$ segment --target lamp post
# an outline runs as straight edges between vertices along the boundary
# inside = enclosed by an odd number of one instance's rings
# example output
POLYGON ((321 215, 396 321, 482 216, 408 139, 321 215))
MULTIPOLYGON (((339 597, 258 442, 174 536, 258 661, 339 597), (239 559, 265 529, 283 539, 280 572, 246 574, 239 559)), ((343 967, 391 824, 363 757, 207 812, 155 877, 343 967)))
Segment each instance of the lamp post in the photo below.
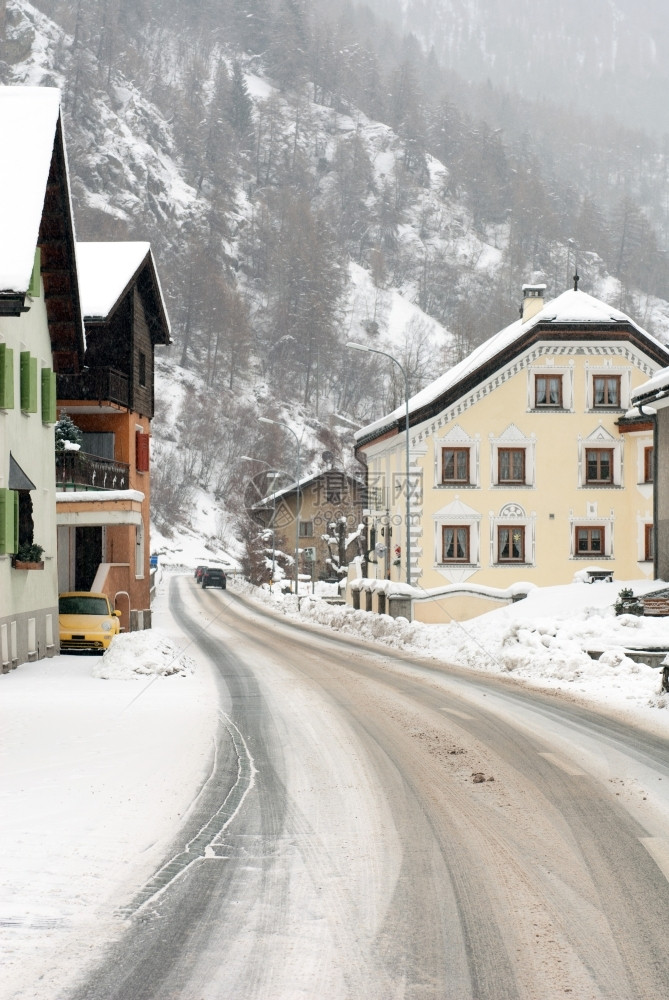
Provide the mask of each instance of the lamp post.
POLYGON ((346 347, 368 353, 375 353, 388 358, 400 369, 404 380, 405 410, 405 463, 406 481, 405 485, 406 493, 406 582, 411 587, 411 543, 410 538, 411 518, 410 489, 410 452, 409 429, 410 425, 409 416, 409 386, 407 373, 402 364, 392 354, 354 342, 348 341, 346 347))
POLYGON ((263 464, 269 471, 269 473, 272 477, 272 499, 273 503, 272 514, 272 568, 270 584, 270 592, 271 594, 275 573, 275 555, 276 551, 275 544, 276 493, 276 480, 280 473, 269 464, 263 460, 258 459, 251 456, 244 455, 239 457, 241 460, 263 464))
POLYGON ((287 424, 283 422, 260 416, 259 422, 282 427, 290 432, 295 437, 296 443, 296 525, 295 548, 295 567, 294 571, 295 581, 295 594, 298 595, 299 553, 300 504, 300 489, 299 485, 300 477, 300 441, 294 429, 287 424))

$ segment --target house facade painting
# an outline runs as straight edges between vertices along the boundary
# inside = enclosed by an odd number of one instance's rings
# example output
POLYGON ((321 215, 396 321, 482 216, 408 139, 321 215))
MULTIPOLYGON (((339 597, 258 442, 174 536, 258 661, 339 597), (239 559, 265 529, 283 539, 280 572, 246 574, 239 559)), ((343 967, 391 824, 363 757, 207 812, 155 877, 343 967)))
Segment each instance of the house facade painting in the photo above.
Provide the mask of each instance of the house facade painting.
POLYGON ((150 424, 154 411, 154 347, 171 343, 169 323, 153 257, 148 243, 78 243, 77 253, 86 345, 81 371, 57 376, 58 412, 67 414, 83 434, 80 451, 67 451, 59 458, 57 508, 60 590, 94 590, 107 593, 120 611, 122 628, 131 628, 131 612, 144 611, 150 607, 149 536, 150 514, 150 424))
MULTIPOLYGON (((467 584, 504 590, 522 580, 542 586, 570 583, 579 569, 596 566, 622 580, 653 576, 653 429, 648 417, 630 411, 635 390, 669 362, 669 350, 623 313, 578 290, 576 286, 549 303, 544 301, 545 285, 525 286, 521 318, 476 349, 473 353, 410 401, 410 482, 406 484, 404 407, 356 433, 357 454, 367 465, 371 523, 392 523, 395 543, 401 552, 406 543, 405 490, 410 488, 411 518, 412 583, 423 600, 414 600, 414 616, 424 621, 448 621, 457 606, 438 591, 467 584)), ((467 609, 458 597, 457 617, 467 617, 488 610, 479 601, 467 609)), ((402 564, 391 568, 390 579, 404 580, 402 564)))
POLYGON ((54 426, 56 419, 56 370, 61 347, 83 348, 83 329, 74 261, 74 237, 58 90, 47 88, 0 88, 0 132, 6 139, 0 145, 0 406, 0 662, 3 673, 21 663, 58 653, 58 586, 54 451, 54 426), (31 544, 43 550, 39 558, 24 558, 31 544))

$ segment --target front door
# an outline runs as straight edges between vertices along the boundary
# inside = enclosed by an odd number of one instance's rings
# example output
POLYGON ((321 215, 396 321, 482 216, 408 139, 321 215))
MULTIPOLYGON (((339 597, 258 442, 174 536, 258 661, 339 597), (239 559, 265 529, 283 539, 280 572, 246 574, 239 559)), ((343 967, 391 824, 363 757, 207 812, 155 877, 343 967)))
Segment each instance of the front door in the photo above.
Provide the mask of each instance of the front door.
POLYGON ((102 534, 103 530, 101 526, 85 526, 76 528, 75 560, 75 591, 87 591, 91 589, 99 566, 102 561, 102 534))

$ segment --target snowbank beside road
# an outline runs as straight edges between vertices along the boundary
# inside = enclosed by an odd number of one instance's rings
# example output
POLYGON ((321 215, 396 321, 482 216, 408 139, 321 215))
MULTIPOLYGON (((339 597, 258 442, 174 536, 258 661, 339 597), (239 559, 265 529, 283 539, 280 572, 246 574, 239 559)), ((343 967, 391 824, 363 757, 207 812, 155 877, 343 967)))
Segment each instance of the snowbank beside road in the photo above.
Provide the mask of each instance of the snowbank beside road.
POLYGON ((236 582, 231 585, 288 616, 444 662, 460 665, 474 670, 510 675, 530 684, 554 690, 649 721, 658 722, 658 709, 669 707, 669 696, 661 691, 661 671, 644 663, 636 663, 626 654, 630 651, 656 649, 669 651, 669 618, 642 618, 630 615, 616 616, 613 607, 620 590, 627 585, 637 594, 659 587, 658 581, 581 583, 531 590, 525 599, 470 620, 442 625, 429 625, 356 610, 349 606, 331 605, 315 596, 297 598, 236 582), (596 660, 588 653, 600 654, 596 660))

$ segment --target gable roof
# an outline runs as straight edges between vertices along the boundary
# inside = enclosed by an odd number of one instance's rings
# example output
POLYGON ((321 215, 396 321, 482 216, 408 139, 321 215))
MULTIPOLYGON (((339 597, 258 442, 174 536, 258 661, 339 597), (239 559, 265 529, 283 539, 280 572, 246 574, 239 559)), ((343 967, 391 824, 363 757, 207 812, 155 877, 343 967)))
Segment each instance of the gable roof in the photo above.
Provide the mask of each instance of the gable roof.
POLYGON ((287 486, 273 492, 258 501, 253 505, 252 509, 259 509, 265 507, 273 502, 277 498, 289 496, 298 492, 304 492, 304 488, 310 484, 329 477, 340 477, 341 481, 345 480, 351 488, 355 488, 364 489, 364 483, 355 477, 335 468, 331 468, 305 477, 299 480, 299 483, 293 482, 287 486))
POLYGON ((156 342, 170 344, 170 324, 151 248, 149 242, 80 242, 76 245, 83 315, 86 322, 103 322, 108 320, 131 286, 142 274, 145 278, 144 287, 148 285, 152 294, 154 317, 165 329, 155 337, 156 342))
POLYGON ((84 356, 84 330, 80 304, 76 269, 74 225, 67 160, 60 109, 60 93, 56 88, 0 86, 0 254, 0 311, 7 315, 18 316, 26 310, 26 296, 30 285, 37 246, 41 250, 40 268, 43 285, 54 367, 57 372, 77 372, 84 356))
MULTIPOLYGON (((669 364, 669 348, 644 330, 623 312, 582 291, 568 290, 549 302, 529 320, 518 319, 477 347, 472 353, 409 400, 410 424, 417 424, 441 411, 455 398, 472 388, 492 371, 499 369, 538 340, 579 339, 621 339, 632 340, 659 364, 665 366, 669 364)), ((354 436, 358 446, 390 433, 404 430, 406 409, 403 403, 391 413, 360 429, 354 436)))
POLYGON ((53 88, 17 87, 1 86, 0 91, 0 230, 0 292, 27 293, 30 282, 60 113, 60 92, 53 88))

